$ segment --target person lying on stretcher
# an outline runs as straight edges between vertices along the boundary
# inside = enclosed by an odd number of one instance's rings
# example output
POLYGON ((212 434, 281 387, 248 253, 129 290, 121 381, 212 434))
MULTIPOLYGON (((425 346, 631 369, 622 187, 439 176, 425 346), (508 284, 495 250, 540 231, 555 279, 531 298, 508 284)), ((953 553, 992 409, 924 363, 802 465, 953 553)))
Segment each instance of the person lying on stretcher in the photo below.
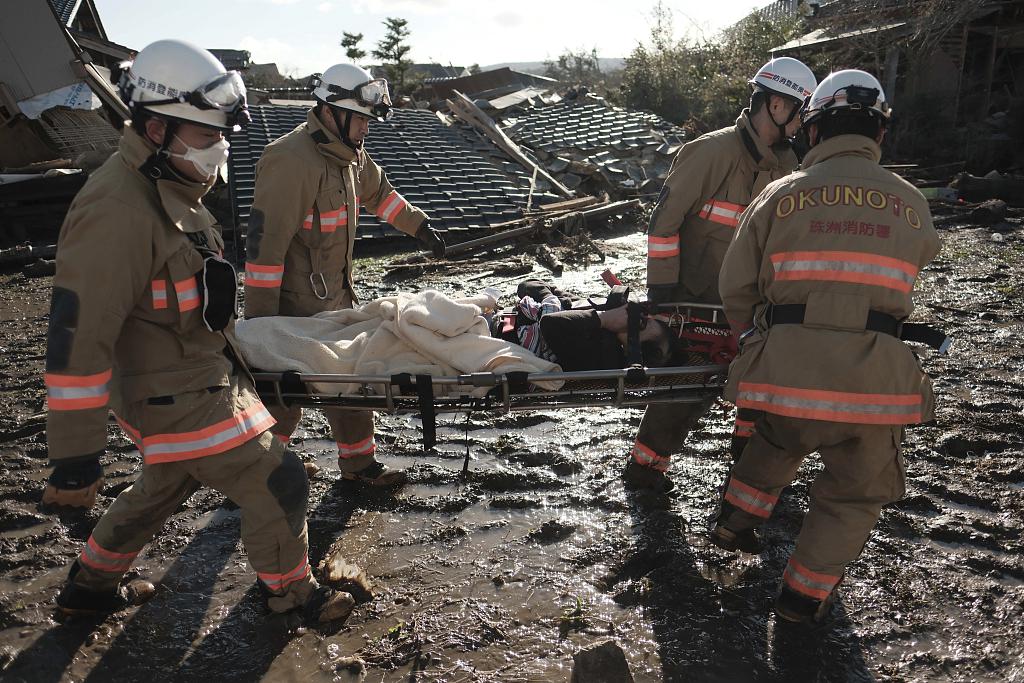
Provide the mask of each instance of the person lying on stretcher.
MULTIPOLYGON (((612 298, 602 307, 573 308, 574 299, 553 285, 532 279, 521 282, 517 290, 518 303, 513 314, 497 315, 492 322, 492 335, 523 346, 539 357, 559 364, 563 371, 621 369, 630 364, 627 354, 628 316, 626 301, 617 306, 612 298)), ((642 364, 648 367, 663 367, 686 364, 686 352, 677 335, 666 323, 644 313, 639 322, 640 355, 642 364)))

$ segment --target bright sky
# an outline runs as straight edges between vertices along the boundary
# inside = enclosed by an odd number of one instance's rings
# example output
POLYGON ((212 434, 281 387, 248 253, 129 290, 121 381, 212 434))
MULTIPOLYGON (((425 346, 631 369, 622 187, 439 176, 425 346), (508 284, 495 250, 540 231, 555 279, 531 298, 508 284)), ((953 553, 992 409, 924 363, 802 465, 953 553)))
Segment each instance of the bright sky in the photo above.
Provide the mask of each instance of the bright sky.
MULTIPOLYGON (((566 49, 596 48, 600 57, 623 57, 649 35, 654 0, 586 1, 518 0, 498 2, 489 0, 170 0, 94 0, 110 40, 138 50, 160 38, 181 38, 208 48, 248 49, 256 63, 275 62, 284 73, 306 75, 347 60, 339 43, 343 31, 365 34, 362 48, 369 53, 384 33, 383 20, 387 15, 408 19, 412 60, 418 62, 437 62, 462 66, 532 61, 556 57, 566 49)), ((676 35, 713 35, 769 0, 665 0, 664 5, 672 10, 676 35)))

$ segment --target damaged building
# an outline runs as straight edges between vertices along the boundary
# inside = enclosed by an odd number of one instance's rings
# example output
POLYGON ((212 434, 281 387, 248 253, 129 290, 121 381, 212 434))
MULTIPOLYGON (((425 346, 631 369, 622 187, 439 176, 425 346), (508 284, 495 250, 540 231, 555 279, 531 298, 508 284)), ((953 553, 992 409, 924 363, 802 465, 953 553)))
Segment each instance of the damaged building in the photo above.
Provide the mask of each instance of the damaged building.
POLYGON ((923 0, 822 1, 809 13, 800 12, 796 2, 781 0, 761 11, 771 16, 793 12, 801 15, 800 36, 772 49, 773 55, 796 57, 821 66, 822 70, 853 67, 865 68, 877 74, 897 115, 892 144, 897 152, 908 158, 930 158, 942 161, 963 160, 967 166, 984 172, 994 167, 1007 169, 1024 165, 1024 9, 1024 3, 995 0, 969 0, 965 2, 927 2, 923 0))

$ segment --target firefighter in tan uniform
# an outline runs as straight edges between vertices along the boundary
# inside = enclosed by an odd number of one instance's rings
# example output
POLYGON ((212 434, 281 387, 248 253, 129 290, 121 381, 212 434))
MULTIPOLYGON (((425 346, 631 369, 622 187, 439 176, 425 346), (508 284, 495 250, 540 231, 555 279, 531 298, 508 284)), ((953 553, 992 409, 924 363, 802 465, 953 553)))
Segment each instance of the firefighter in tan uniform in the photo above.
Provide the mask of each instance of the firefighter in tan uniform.
MULTIPOLYGON (((765 186, 796 169, 797 159, 788 141, 799 129, 798 111, 805 97, 813 91, 816 83, 813 73, 799 61, 785 56, 766 63, 750 81, 753 89, 749 108, 740 113, 734 126, 712 132, 684 145, 675 158, 648 228, 647 298, 654 303, 677 302, 719 304, 718 277, 723 257, 744 209, 765 186)), ((646 411, 624 474, 627 485, 666 492, 673 484, 664 474, 669 468, 671 454, 681 448, 690 430, 712 405, 707 403, 651 405, 646 411)))
MULTIPOLYGON (((429 227, 426 214, 407 203, 386 179, 384 172, 362 148, 371 118, 383 121, 392 114, 387 84, 355 65, 343 64, 329 67, 312 91, 318 105, 309 111, 306 123, 267 146, 258 164, 254 202, 248 226, 245 283, 245 317, 310 316, 320 312, 351 307, 355 301, 352 257, 361 206, 407 234, 418 237, 440 258, 446 246, 437 231, 429 227)), ((404 483, 405 473, 376 461, 372 412, 325 409, 339 451, 339 468, 345 478, 383 487, 404 483)), ((273 432, 286 444, 301 418, 301 408, 269 408, 277 421, 273 432)))
POLYGON ((221 258, 223 242, 213 218, 201 202, 228 156, 223 132, 248 121, 244 87, 237 72, 228 72, 210 53, 182 41, 164 40, 145 47, 122 75, 119 91, 133 113, 117 152, 88 181, 72 204, 60 234, 50 316, 45 380, 48 406, 47 437, 53 472, 43 493, 43 503, 91 508, 103 477, 99 458, 105 449, 109 407, 144 459, 138 479, 120 494, 96 525, 56 602, 66 613, 115 611, 126 605, 120 581, 141 550, 168 518, 202 484, 222 492, 242 508, 242 539, 270 608, 278 613, 304 607, 313 619, 348 613, 352 596, 318 587, 309 570, 305 519, 308 485, 302 463, 267 431, 274 424, 232 346, 237 289, 235 270, 221 258))
POLYGON ((784 574, 775 612, 788 621, 815 622, 825 618, 846 565, 858 557, 883 506, 903 496, 906 475, 900 449, 904 426, 932 419, 932 387, 912 351, 900 340, 913 307, 911 293, 920 270, 937 254, 939 243, 925 199, 913 186, 879 166, 880 148, 890 113, 879 81, 863 71, 849 70, 833 73, 815 90, 802 117, 812 146, 801 171, 771 185, 745 213, 723 265, 719 288, 731 326, 743 335, 740 354, 731 366, 726 396, 739 407, 758 411, 753 435, 728 478, 713 540, 725 548, 757 550, 753 529, 766 520, 807 453, 820 452, 825 467, 812 484, 810 508, 784 574))

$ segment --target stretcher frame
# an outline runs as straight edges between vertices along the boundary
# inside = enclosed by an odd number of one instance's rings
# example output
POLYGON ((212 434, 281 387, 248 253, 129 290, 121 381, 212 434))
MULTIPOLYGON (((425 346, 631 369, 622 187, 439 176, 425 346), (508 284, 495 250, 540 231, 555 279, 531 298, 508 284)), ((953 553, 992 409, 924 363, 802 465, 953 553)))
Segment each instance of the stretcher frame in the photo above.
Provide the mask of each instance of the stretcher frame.
MULTIPOLYGON (((293 405, 395 413, 422 413, 427 408, 431 413, 508 412, 531 410, 594 407, 636 408, 669 403, 698 403, 721 396, 729 365, 708 363, 699 365, 650 368, 636 366, 623 369, 536 373, 480 372, 448 376, 324 374, 303 374, 292 372, 253 372, 262 399, 281 407, 293 405), (356 392, 317 393, 308 391, 308 384, 359 385, 356 392), (544 390, 537 387, 538 382, 563 381, 559 390, 544 390), (433 394, 434 386, 445 387, 444 395, 433 394), (429 391, 431 407, 423 405, 429 391)), ((673 302, 656 305, 658 316, 677 315, 685 319, 723 324, 723 306, 693 302, 673 302), (704 314, 697 318, 695 310, 704 314)))
MULTIPOLYGON (((432 395, 433 410, 438 413, 474 412, 478 411, 503 413, 528 410, 594 407, 630 408, 665 403, 697 403, 719 396, 724 385, 725 364, 674 367, 537 373, 510 373, 483 372, 429 378, 430 387, 444 387, 444 395, 432 395), (536 387, 537 382, 563 381, 564 385, 559 390, 543 390, 536 387)), ((256 372, 253 377, 261 387, 261 398, 282 407, 293 405, 385 412, 393 414, 421 412, 423 408, 421 393, 423 376, 387 376, 256 372), (308 385, 315 384, 359 385, 355 393, 324 393, 307 391, 308 385)))

